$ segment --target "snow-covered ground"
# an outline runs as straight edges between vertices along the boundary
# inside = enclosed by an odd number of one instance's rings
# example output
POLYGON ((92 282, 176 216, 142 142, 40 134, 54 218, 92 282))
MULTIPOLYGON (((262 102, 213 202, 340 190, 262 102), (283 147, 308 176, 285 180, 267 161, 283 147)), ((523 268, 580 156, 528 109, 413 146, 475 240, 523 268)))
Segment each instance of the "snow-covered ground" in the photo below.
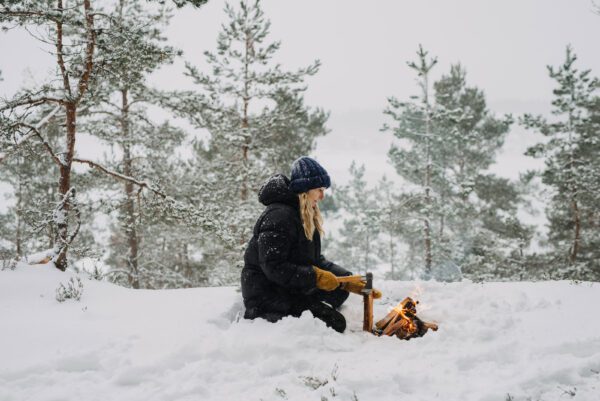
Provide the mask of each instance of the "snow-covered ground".
POLYGON ((389 308, 410 294, 421 301, 420 317, 440 323, 440 331, 409 341, 376 337, 362 332, 362 300, 354 295, 342 310, 350 325, 345 334, 336 334, 306 312, 300 319, 287 318, 277 324, 239 319, 242 309, 240 295, 233 287, 148 291, 127 289, 81 277, 84 285, 82 300, 59 303, 55 298, 55 289, 74 275, 45 266, 20 266, 15 270, 0 271, 0 400, 74 400, 81 401, 144 400, 366 400, 600 400, 600 324, 597 308, 600 303, 600 284, 559 282, 523 283, 488 283, 376 282, 385 294, 376 304, 375 318, 382 318, 389 308))

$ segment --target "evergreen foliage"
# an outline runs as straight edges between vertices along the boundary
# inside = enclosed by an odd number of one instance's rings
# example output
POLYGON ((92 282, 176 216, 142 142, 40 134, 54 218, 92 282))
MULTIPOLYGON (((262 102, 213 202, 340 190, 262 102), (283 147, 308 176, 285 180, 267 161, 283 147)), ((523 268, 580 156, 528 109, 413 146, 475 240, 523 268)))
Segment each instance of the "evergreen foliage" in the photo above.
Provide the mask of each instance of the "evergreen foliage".
MULTIPOLYGON (((160 103, 160 93, 147 85, 147 75, 173 60, 180 52, 164 43, 166 39, 160 30, 168 25, 169 15, 164 8, 149 9, 144 2, 135 0, 121 0, 110 13, 110 34, 98 43, 98 52, 101 58, 111 66, 111 72, 103 82, 95 87, 93 103, 85 114, 85 129, 109 144, 113 152, 102 164, 108 169, 125 177, 132 177, 172 196, 177 196, 182 173, 178 167, 178 160, 173 157, 187 134, 165 122, 161 124, 154 122, 148 112, 149 105, 160 103)), ((184 266, 177 262, 165 244, 176 239, 180 242, 184 239, 178 233, 186 230, 182 224, 173 226, 160 219, 152 206, 161 207, 161 203, 147 201, 146 197, 130 179, 117 181, 112 177, 103 178, 97 175, 96 179, 107 192, 121 192, 104 205, 104 213, 111 213, 115 217, 111 225, 110 247, 107 262, 112 268, 108 276, 115 281, 137 288, 160 288, 168 286, 174 287, 191 284, 191 272, 185 277, 179 270, 189 267, 189 263, 184 266)), ((188 249, 189 242, 185 241, 177 247, 188 249)), ((151 197, 162 195, 155 193, 151 197)))
POLYGON ((433 94, 430 88, 430 73, 437 61, 427 58, 427 52, 419 48, 417 61, 408 64, 417 73, 421 94, 405 102, 390 97, 388 107, 385 111, 395 122, 395 126, 384 125, 383 131, 391 131, 398 140, 390 149, 389 156, 398 173, 415 188, 410 190, 412 196, 403 202, 410 207, 407 211, 405 228, 409 238, 404 239, 411 249, 409 264, 423 266, 424 275, 444 279, 455 279, 460 276, 460 269, 466 275, 476 278, 499 276, 498 263, 527 245, 531 236, 530 230, 520 223, 516 215, 521 193, 514 184, 485 173, 502 145, 512 120, 509 116, 498 120, 488 111, 483 91, 466 85, 466 73, 460 65, 452 66, 449 74, 443 76, 433 84, 433 94), (418 225, 422 225, 422 236, 418 242, 414 238, 418 225), (497 202, 497 194, 502 194, 505 202, 497 202))
MULTIPOLYGON (((0 24, 29 27, 38 25, 48 32, 48 37, 40 39, 56 57, 56 78, 38 88, 26 88, 0 105, 3 140, 8 146, 4 147, 0 159, 4 162, 35 139, 57 167, 58 187, 52 200, 53 207, 37 211, 42 214, 50 212, 54 251, 53 262, 63 271, 68 265, 67 250, 76 251, 76 237, 93 241, 89 232, 92 215, 85 214, 95 209, 85 192, 92 189, 108 191, 114 187, 114 179, 124 183, 126 200, 111 203, 123 212, 120 225, 128 239, 128 255, 125 259, 129 270, 129 285, 140 287, 137 271, 139 240, 136 225, 142 215, 133 198, 145 199, 143 189, 152 193, 149 204, 159 208, 162 215, 171 213, 173 219, 185 220, 196 227, 217 231, 216 225, 210 222, 202 205, 194 206, 177 201, 160 188, 161 181, 176 185, 177 181, 167 174, 174 170, 165 170, 167 154, 160 151, 161 147, 174 149, 163 140, 181 142, 184 133, 170 126, 154 124, 137 103, 151 102, 156 93, 144 85, 144 76, 170 60, 178 53, 170 47, 162 45, 161 24, 167 19, 164 10, 153 12, 142 6, 140 1, 118 1, 115 10, 107 11, 88 0, 68 8, 60 1, 53 5, 43 1, 7 2, 0 10, 0 24), (86 132, 103 140, 122 151, 122 161, 107 160, 107 165, 78 157, 76 143, 79 132, 86 132), (87 165, 113 180, 109 185, 92 172, 79 177, 73 171, 73 164, 87 165), (59 126, 59 139, 53 144, 46 138, 45 126, 59 126), (142 153, 148 157, 143 160, 136 160, 142 153), (76 195, 84 197, 78 201, 76 195)), ((115 247, 112 251, 122 255, 122 250, 115 247)), ((171 265, 163 259, 162 265, 171 265)), ((102 202, 105 207, 112 202, 102 202)), ((39 225, 47 223, 43 218, 39 225)), ((148 243, 150 249, 157 248, 148 243)))
MULTIPOLYGON (((194 85, 187 91, 162 91, 150 86, 149 76, 183 54, 168 44, 164 32, 171 18, 166 5, 201 7, 208 0, 120 0, 108 3, 90 0, 79 1, 0 1, 0 28, 37 28, 39 42, 56 60, 54 75, 40 85, 23 87, 12 98, 0 100, 0 183, 11 188, 9 208, 0 215, 0 268, 12 268, 16 259, 48 248, 58 269, 75 268, 69 257, 101 256, 109 271, 94 270, 90 275, 135 288, 171 288, 238 283, 243 251, 262 207, 255 196, 263 182, 274 173, 288 174, 293 159, 313 152, 317 138, 327 134, 328 112, 305 104, 306 81, 320 70, 319 60, 297 70, 285 70, 276 60, 281 43, 270 38, 270 23, 258 0, 225 5, 226 18, 213 52, 204 52, 208 67, 205 71, 188 63, 184 72, 194 85), (90 136, 105 152, 101 160, 82 159, 77 149, 81 133, 90 136), (104 255, 98 248, 97 219, 108 230, 104 255), (187 119, 197 132, 175 126, 170 116, 187 119), (156 116, 170 113, 164 122, 156 116)), ((551 192, 546 210, 549 226, 546 253, 526 253, 535 230, 518 219, 536 173, 531 171, 518 183, 489 173, 514 121, 510 115, 497 117, 488 107, 484 91, 468 83, 466 69, 458 63, 434 80, 436 61, 420 46, 416 60, 407 64, 416 77, 420 93, 402 100, 390 96, 384 113, 391 121, 381 129, 395 136, 388 156, 403 185, 398 188, 385 176, 374 186, 367 185, 365 166, 352 163, 348 185, 333 185, 320 208, 326 216, 326 236, 322 239, 328 257, 358 274, 384 266, 390 279, 434 278, 441 280, 553 279, 600 280, 600 139, 600 81, 587 70, 578 70, 572 48, 567 46, 564 64, 547 69, 554 83, 552 119, 526 114, 519 121, 528 129, 542 133, 546 139, 526 152, 546 163, 538 175, 551 192)), ((56 298, 67 299, 69 288, 62 286, 56 298)))
POLYGON ((0 26, 6 27, 13 25, 30 28, 35 26, 48 34, 44 37, 37 37, 39 41, 49 49, 56 58, 56 75, 46 83, 34 88, 25 88, 10 99, 0 103, 0 130, 7 132, 12 141, 11 147, 0 158, 5 159, 18 148, 34 137, 40 142, 58 168, 59 173, 56 179, 58 186, 54 201, 57 205, 52 214, 55 236, 52 260, 59 269, 66 270, 68 262, 67 254, 79 232, 82 214, 77 205, 76 193, 71 177, 73 164, 78 162, 75 153, 75 147, 78 130, 77 119, 78 113, 89 98, 89 89, 99 77, 95 50, 98 37, 102 35, 102 22, 97 21, 99 14, 95 13, 91 0, 86 0, 72 7, 65 6, 60 0, 53 4, 39 0, 29 0, 20 2, 6 1, 0 11, 0 26), (54 121, 62 121, 64 125, 61 135, 60 143, 55 148, 51 147, 41 131, 45 126, 54 121), (51 107, 44 115, 40 115, 40 110, 46 110, 51 107))
POLYGON ((324 111, 305 106, 302 93, 305 89, 304 80, 317 72, 320 65, 318 61, 296 71, 285 71, 273 61, 281 42, 269 42, 270 22, 266 17, 259 2, 241 1, 236 9, 227 3, 225 9, 228 19, 218 36, 216 52, 204 52, 210 68, 210 73, 202 72, 187 63, 187 74, 200 89, 195 93, 182 93, 171 97, 179 100, 168 103, 199 128, 208 131, 209 137, 204 141, 195 141, 194 157, 190 164, 188 183, 195 188, 203 188, 189 197, 196 203, 207 204, 217 201, 222 214, 217 219, 219 225, 230 229, 235 240, 236 246, 227 246, 208 237, 202 244, 203 261, 211 271, 229 272, 228 276, 222 277, 219 282, 237 281, 242 260, 241 255, 261 208, 257 201, 256 193, 267 177, 278 172, 286 173, 294 159, 314 149, 316 137, 327 134, 325 126, 328 116, 324 111))
POLYGON ((378 252, 377 246, 381 223, 380 219, 381 215, 376 194, 367 187, 367 183, 364 177, 365 169, 364 165, 359 167, 353 162, 350 168, 351 178, 349 184, 336 189, 335 197, 340 206, 344 211, 344 217, 343 224, 339 231, 339 239, 334 238, 326 241, 328 249, 327 254, 329 258, 354 271, 355 274, 363 274, 371 270, 381 262, 377 256, 378 252))
POLYGON ((555 254, 557 265, 555 273, 557 277, 598 280, 600 277, 598 223, 599 219, 598 198, 598 183, 600 179, 600 166, 597 156, 600 149, 600 142, 598 138, 600 115, 598 90, 600 86, 600 80, 591 76, 590 70, 580 71, 575 65, 577 57, 569 45, 566 49, 565 63, 558 67, 548 66, 549 75, 556 83, 556 87, 553 91, 552 113, 556 118, 551 122, 540 116, 524 115, 522 121, 525 127, 542 133, 548 140, 529 148, 527 154, 534 157, 543 157, 546 165, 541 173, 542 182, 554 190, 546 211, 549 222, 549 242, 555 254))

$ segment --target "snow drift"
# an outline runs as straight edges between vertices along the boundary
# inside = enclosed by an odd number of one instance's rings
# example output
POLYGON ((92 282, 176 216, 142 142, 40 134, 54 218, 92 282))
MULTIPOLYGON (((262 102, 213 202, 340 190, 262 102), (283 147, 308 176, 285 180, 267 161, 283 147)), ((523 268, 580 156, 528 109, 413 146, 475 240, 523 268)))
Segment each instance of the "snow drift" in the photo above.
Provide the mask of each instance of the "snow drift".
POLYGON ((74 276, 45 266, 18 266, 16 270, 0 270, 0 401, 49 400, 145 400, 401 400, 600 400, 600 321, 595 310, 600 301, 599 284, 561 282, 473 284, 469 282, 455 283, 375 281, 384 292, 383 298, 375 302, 375 318, 381 318, 407 294, 420 300, 419 317, 440 323, 440 331, 406 342, 392 337, 379 338, 362 332, 362 299, 353 295, 341 310, 348 320, 348 331, 339 335, 306 312, 300 319, 287 318, 277 324, 239 319, 243 309, 240 294, 232 287, 167 290, 131 290, 81 277, 84 286, 81 301, 56 302, 55 290, 74 276))

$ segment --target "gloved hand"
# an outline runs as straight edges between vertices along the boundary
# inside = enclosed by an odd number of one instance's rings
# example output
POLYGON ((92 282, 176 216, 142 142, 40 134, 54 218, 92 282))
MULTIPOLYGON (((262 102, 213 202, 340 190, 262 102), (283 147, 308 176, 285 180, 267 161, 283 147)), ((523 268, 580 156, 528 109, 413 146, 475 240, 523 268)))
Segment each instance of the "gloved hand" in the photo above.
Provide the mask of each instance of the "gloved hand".
POLYGON ((339 284, 335 275, 332 273, 314 266, 313 266, 316 276, 316 284, 317 288, 327 291, 332 291, 338 288, 339 284))
MULTIPOLYGON (((342 283, 342 287, 341 288, 347 291, 358 294, 362 294, 361 292, 364 287, 365 287, 365 283, 361 282, 345 282, 347 283, 342 283)), ((372 289, 373 299, 377 299, 381 298, 382 294, 381 291, 378 290, 374 288, 372 289)))

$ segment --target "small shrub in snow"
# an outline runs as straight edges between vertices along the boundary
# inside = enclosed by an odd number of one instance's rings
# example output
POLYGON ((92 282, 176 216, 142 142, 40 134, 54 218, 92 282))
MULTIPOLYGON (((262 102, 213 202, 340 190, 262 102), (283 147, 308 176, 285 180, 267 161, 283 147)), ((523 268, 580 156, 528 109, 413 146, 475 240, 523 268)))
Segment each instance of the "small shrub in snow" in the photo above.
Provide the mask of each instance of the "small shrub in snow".
POLYGON ((335 363, 331 373, 331 378, 332 376, 333 381, 337 381, 337 380, 339 373, 339 367, 337 363, 335 363))
POLYGON ((284 389, 278 388, 276 388, 275 391, 276 395, 284 399, 287 399, 287 394, 284 389))
POLYGON ((566 395, 573 397, 577 394, 576 393, 577 388, 575 387, 566 389, 560 386, 558 386, 556 387, 563 391, 563 396, 566 395))
POLYGON ((5 269, 14 270, 16 267, 17 261, 14 257, 13 253, 7 250, 1 249, 0 250, 0 270, 7 270, 5 269))
POLYGON ((77 277, 74 281, 73 277, 69 280, 66 287, 61 283, 56 290, 56 300, 59 302, 63 302, 67 299, 73 299, 79 301, 83 292, 83 285, 80 279, 77 277))
POLYGON ((16 268, 17 262, 16 260, 12 259, 2 259, 0 262, 0 270, 13 270, 16 268))
POLYGON ((99 268, 97 264, 94 263, 92 270, 88 271, 87 269, 86 271, 88 275, 89 279, 100 281, 104 280, 104 272, 99 268))
POLYGON ((305 377, 301 377, 305 385, 315 390, 319 388, 328 384, 328 380, 326 379, 321 379, 317 377, 309 376, 303 376, 305 377))

